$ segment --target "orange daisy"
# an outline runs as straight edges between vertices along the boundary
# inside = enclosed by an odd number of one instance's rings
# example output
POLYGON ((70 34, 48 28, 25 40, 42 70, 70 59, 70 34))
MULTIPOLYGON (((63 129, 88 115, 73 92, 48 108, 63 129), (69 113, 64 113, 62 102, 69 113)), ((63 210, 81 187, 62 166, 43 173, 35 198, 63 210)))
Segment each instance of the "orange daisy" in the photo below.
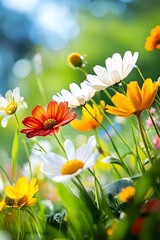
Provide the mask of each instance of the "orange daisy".
POLYGON ((26 117, 22 122, 22 123, 29 128, 21 129, 21 133, 25 133, 28 138, 31 138, 37 136, 41 136, 52 135, 58 132, 60 126, 63 126, 67 124, 77 117, 75 112, 71 112, 72 108, 68 110, 68 102, 62 102, 58 104, 56 101, 50 101, 47 107, 47 111, 45 111, 43 107, 39 106, 36 106, 32 111, 32 116, 26 117))
POLYGON ((105 110, 109 113, 122 117, 128 117, 132 115, 133 114, 138 115, 144 110, 150 107, 152 104, 156 96, 158 90, 158 86, 159 86, 158 82, 154 82, 149 78, 145 80, 141 90, 137 82, 135 81, 130 82, 127 86, 127 91, 126 95, 123 94, 118 92, 112 97, 112 101, 116 107, 108 105, 106 106, 107 110, 105 110))
POLYGON ((160 49, 160 25, 157 26, 151 30, 150 34, 151 35, 147 37, 145 44, 145 46, 144 46, 147 51, 150 51, 157 48, 158 49, 160 49))

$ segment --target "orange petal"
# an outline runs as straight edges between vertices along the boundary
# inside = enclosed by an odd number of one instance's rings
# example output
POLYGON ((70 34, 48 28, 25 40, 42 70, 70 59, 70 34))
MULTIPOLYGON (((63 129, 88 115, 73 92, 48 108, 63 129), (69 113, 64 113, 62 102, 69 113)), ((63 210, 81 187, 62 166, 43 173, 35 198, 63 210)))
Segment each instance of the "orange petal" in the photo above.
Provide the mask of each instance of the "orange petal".
POLYGON ((128 117, 132 115, 133 113, 134 112, 127 111, 123 109, 111 106, 107 105, 106 108, 107 108, 106 112, 113 114, 117 116, 124 117, 128 117))
POLYGON ((32 113, 33 117, 43 123, 47 118, 45 110, 40 106, 36 106, 32 111, 32 113))
POLYGON ((138 83, 135 81, 133 81, 128 84, 127 85, 127 96, 130 100, 135 109, 135 111, 138 111, 140 109, 142 101, 141 90, 139 87, 138 83))
POLYGON ((120 108, 121 110, 125 112, 129 112, 130 114, 130 112, 134 113, 135 111, 135 109, 131 102, 129 98, 128 99, 126 95, 125 97, 125 95, 118 92, 112 97, 112 102, 114 103, 116 107, 120 108))
POLYGON ((158 86, 159 86, 158 82, 151 82, 153 81, 149 78, 147 79, 146 79, 142 87, 142 97, 143 101, 142 106, 143 110, 150 107, 152 104, 156 96, 158 90, 158 86))
POLYGON ((54 120, 57 113, 58 105, 59 104, 55 101, 51 101, 51 103, 50 101, 47 107, 47 117, 52 119, 53 118, 54 120))

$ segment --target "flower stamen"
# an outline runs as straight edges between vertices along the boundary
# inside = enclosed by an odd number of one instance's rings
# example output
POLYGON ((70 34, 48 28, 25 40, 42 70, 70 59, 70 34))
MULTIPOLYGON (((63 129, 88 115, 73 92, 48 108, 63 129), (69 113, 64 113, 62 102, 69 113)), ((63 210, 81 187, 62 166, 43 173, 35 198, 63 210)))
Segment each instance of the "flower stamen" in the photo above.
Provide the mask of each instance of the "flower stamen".
POLYGON ((17 109, 18 105, 16 102, 10 102, 5 109, 5 111, 7 115, 11 115, 15 113, 17 109))
POLYGON ((83 168, 84 164, 85 163, 79 160, 69 160, 69 161, 65 163, 65 166, 64 164, 61 170, 61 174, 64 175, 72 174, 78 171, 78 170, 83 168))
POLYGON ((50 129, 57 124, 56 120, 54 119, 47 119, 44 123, 44 129, 50 129))

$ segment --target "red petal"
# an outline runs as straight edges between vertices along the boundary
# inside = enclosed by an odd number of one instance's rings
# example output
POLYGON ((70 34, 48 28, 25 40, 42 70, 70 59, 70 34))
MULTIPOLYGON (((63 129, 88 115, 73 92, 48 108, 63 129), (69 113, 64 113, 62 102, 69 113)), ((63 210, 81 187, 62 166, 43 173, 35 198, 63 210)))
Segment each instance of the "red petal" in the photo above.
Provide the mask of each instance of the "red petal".
POLYGON ((22 122, 24 125, 30 128, 42 128, 43 126, 43 124, 38 120, 32 117, 28 117, 24 118, 24 120, 22 122))
POLYGON ((44 123, 44 122, 47 118, 47 116, 45 110, 40 106, 36 106, 32 111, 32 113, 33 117, 43 123, 44 123))

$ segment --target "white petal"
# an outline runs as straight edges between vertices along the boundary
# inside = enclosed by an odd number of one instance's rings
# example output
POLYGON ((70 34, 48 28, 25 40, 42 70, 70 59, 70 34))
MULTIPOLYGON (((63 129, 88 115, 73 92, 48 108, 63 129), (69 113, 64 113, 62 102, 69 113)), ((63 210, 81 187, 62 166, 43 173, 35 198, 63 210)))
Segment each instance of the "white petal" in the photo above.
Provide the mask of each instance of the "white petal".
POLYGON ((9 102, 3 97, 0 97, 0 108, 6 108, 9 102))
POLYGON ((97 161, 99 156, 99 152, 97 151, 95 151, 89 158, 86 162, 84 166, 84 169, 94 166, 97 161))
POLYGON ((87 145, 86 143, 82 145, 82 146, 77 149, 76 154, 76 159, 78 159, 84 162, 86 162, 89 157, 92 153, 96 145, 96 141, 95 136, 91 136, 89 139, 87 145))
POLYGON ((68 160, 72 160, 76 159, 75 150, 74 144, 71 142, 73 141, 71 141, 67 139, 66 141, 65 139, 64 146, 67 156, 68 160))
POLYGON ((72 83, 69 85, 71 93, 75 96, 80 95, 81 91, 80 87, 76 84, 74 83, 72 83))
POLYGON ((120 75, 118 71, 116 70, 115 70, 111 72, 112 80, 113 78, 114 83, 118 83, 122 80, 120 75))
POLYGON ((20 98, 20 91, 19 87, 16 87, 13 91, 13 93, 14 101, 18 103, 18 102, 20 98))
POLYGON ((8 115, 4 117, 1 122, 2 127, 5 128, 7 125, 9 118, 13 115, 8 115))

